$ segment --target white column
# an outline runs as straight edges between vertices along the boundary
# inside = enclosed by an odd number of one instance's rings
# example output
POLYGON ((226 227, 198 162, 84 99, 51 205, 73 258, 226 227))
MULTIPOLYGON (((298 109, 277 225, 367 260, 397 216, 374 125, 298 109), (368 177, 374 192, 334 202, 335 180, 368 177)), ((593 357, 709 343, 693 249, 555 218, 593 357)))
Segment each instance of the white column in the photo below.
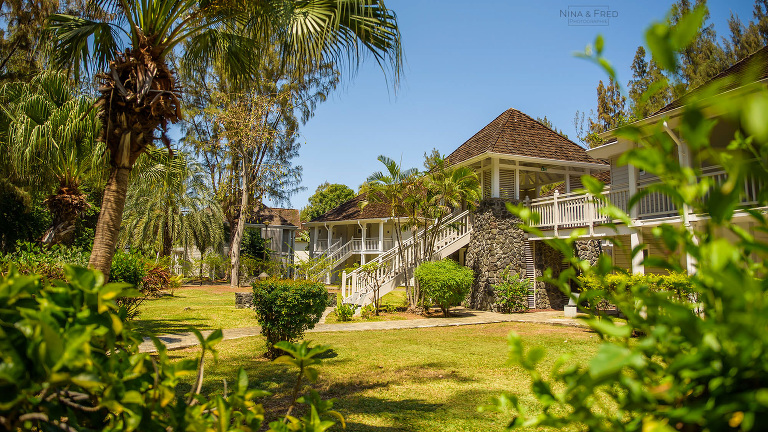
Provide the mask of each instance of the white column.
POLYGON ((380 222, 379 223, 379 251, 382 252, 384 251, 384 222, 382 221, 380 222))
POLYGON ((313 235, 312 236, 312 247, 311 252, 313 257, 316 252, 317 244, 319 233, 319 228, 316 226, 312 228, 313 235))
MULTIPOLYGON (((637 168, 633 165, 627 165, 628 172, 629 192, 629 199, 637 193, 638 179, 638 172, 637 168)), ((630 219, 635 220, 638 218, 638 208, 637 203, 629 212, 630 219)))
MULTIPOLYGON (((644 266, 642 262, 644 258, 643 252, 641 249, 638 254, 632 256, 632 262, 631 266, 632 274, 644 274, 644 266)), ((636 247, 642 244, 643 240, 642 232, 638 230, 630 234, 630 246, 631 250, 635 250, 636 247)))
POLYGON ((568 169, 566 169, 565 180, 565 193, 570 193, 571 191, 571 177, 570 173, 568 169))
POLYGON ((515 199, 518 200, 520 199, 520 184, 519 167, 516 167, 515 170, 515 199))
POLYGON ((327 237, 328 243, 327 248, 330 248, 332 241, 332 227, 333 226, 329 225, 327 227, 328 232, 327 233, 327 237))
POLYGON ((361 240, 362 244, 361 246, 361 250, 364 251, 367 249, 366 246, 366 231, 367 223, 366 225, 365 223, 361 225, 361 240))
POLYGON ((492 158, 492 173, 491 177, 492 185, 491 195, 495 198, 500 198, 500 171, 499 162, 498 158, 492 158))
MULTIPOLYGON (((553 195, 553 226, 554 236, 557 237, 558 235, 559 216, 558 201, 559 191, 555 188, 553 195)), ((538 186, 537 188, 537 194, 538 192, 538 186)))

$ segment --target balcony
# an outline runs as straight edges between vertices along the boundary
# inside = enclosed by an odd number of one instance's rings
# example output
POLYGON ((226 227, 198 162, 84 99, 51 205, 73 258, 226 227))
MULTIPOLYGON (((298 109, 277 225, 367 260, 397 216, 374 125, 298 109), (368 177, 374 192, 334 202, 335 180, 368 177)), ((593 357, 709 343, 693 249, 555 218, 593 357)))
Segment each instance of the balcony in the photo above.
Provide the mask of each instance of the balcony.
MULTIPOLYGON (((588 194, 570 193, 560 195, 556 190, 554 195, 525 201, 532 210, 540 215, 540 220, 533 226, 545 231, 553 231, 556 237, 562 229, 588 228, 591 235, 596 226, 620 221, 613 221, 602 213, 601 209, 605 207, 606 203, 588 194)), ((649 192, 638 201, 631 215, 632 219, 642 221, 664 218, 678 217, 680 213, 671 198, 659 192, 649 192)), ((759 179, 748 177, 743 186, 743 192, 740 205, 744 207, 756 206, 759 201, 758 196, 763 184, 759 179)), ((609 202, 623 211, 627 213, 631 190, 627 187, 616 188, 607 187, 603 194, 609 202)), ((700 178, 709 178, 718 187, 727 181, 727 173, 718 167, 705 169, 700 178)), ((658 183, 657 180, 638 184, 635 190, 639 193, 658 183)))

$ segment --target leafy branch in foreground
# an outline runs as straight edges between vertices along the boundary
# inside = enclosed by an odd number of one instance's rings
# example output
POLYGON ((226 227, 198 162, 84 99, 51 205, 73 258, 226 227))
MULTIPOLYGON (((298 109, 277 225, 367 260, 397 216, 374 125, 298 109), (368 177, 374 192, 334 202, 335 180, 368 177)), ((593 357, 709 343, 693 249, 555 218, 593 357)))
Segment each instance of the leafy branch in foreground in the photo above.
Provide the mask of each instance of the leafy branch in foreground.
MULTIPOLYGON (((215 346, 224 336, 218 329, 206 337, 195 331, 201 346, 199 358, 171 361, 163 344, 156 338, 151 338, 158 352, 154 355, 139 352, 140 336, 125 323, 127 312, 114 301, 122 296, 136 294, 120 283, 103 284, 101 272, 65 265, 65 280, 43 285, 40 275, 21 275, 14 267, 0 277, 0 350, 3 354, 0 360, 0 428, 5 430, 46 431, 163 431, 170 430, 259 431, 264 421, 264 409, 254 400, 269 393, 249 388, 247 373, 240 368, 233 391, 225 390, 223 395, 201 395, 206 355, 211 352, 216 360, 215 346), (191 392, 179 398, 179 387, 189 377, 196 377, 191 392)), ((305 343, 301 345, 284 344, 281 348, 295 355, 301 373, 315 379, 318 373, 313 367, 320 361, 312 358, 328 348, 314 348, 305 343)), ((296 400, 310 405, 310 413, 316 417, 330 413, 331 402, 322 401, 315 393, 296 400)), ((324 430, 335 423, 326 421, 314 423, 311 418, 288 430, 324 430)))
MULTIPOLYGON (((763 430, 762 419, 768 418, 768 368, 764 359, 768 356, 768 264, 768 243, 764 240, 768 222, 763 208, 768 204, 768 190, 757 190, 755 203, 740 209, 746 193, 745 185, 768 183, 768 90, 748 78, 740 83, 717 81, 690 94, 680 112, 678 132, 694 161, 708 161, 721 167, 728 175, 721 182, 701 175, 700 164, 681 164, 676 152, 683 151, 664 119, 642 129, 632 124, 616 131, 619 138, 639 145, 619 158, 620 164, 630 164, 660 178, 652 192, 667 196, 675 205, 683 222, 687 209, 710 216, 693 224, 663 224, 652 228, 652 235, 672 253, 664 257, 645 257, 642 264, 678 273, 684 271, 680 258, 695 264, 686 284, 690 296, 655 290, 647 278, 625 278, 610 290, 590 290, 591 295, 609 300, 627 317, 625 326, 593 309, 584 321, 603 339, 597 354, 585 364, 576 364, 568 355, 560 358, 547 378, 537 367, 543 356, 543 348, 525 349, 518 335, 509 336, 510 362, 529 372, 533 390, 542 412, 530 412, 514 393, 500 395, 488 409, 504 412, 512 417, 507 429, 526 427, 576 428, 597 431, 666 431, 763 430), (717 123, 739 125, 727 146, 716 146, 709 140, 717 123), (741 90, 715 98, 725 85, 735 84, 741 90), (718 119, 707 114, 722 113, 718 119)), ((704 18, 700 9, 677 22, 674 27, 661 23, 652 25, 645 37, 656 61, 672 74, 679 69, 675 54, 692 39, 704 18)), ((610 286, 609 274, 616 270, 608 257, 601 257, 594 268, 573 256, 574 237, 546 241, 563 254, 572 267, 554 279, 550 271, 543 278, 573 297, 568 282, 581 285, 585 279, 575 277, 578 269, 596 286, 610 286)), ((628 225, 631 221, 626 213, 609 204, 603 213, 628 225)), ((510 210, 529 223, 537 218, 527 208, 509 206, 510 210)), ((598 197, 602 190, 602 183, 582 178, 589 192, 598 197)), ((594 60, 612 74, 601 56, 602 50, 598 42, 594 60)), ((639 194, 630 199, 630 209, 645 195, 639 194)), ((642 244, 631 251, 634 256, 642 254, 642 244)), ((538 231, 527 225, 528 232, 538 231)))

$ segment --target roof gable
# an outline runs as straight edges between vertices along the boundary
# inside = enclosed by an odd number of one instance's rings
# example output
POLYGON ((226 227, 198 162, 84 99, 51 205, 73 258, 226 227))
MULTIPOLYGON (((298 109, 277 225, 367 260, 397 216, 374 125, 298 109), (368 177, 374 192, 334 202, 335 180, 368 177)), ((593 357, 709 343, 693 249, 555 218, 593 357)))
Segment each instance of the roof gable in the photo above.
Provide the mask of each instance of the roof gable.
POLYGON ((378 202, 370 202, 361 209, 362 202, 366 200, 368 194, 360 194, 335 208, 330 210, 324 214, 317 217, 309 222, 333 222, 351 220, 374 219, 391 217, 391 208, 389 204, 378 202))
POLYGON ((448 156, 448 161, 453 164, 465 161, 484 153, 496 153, 517 156, 531 157, 565 161, 593 163, 602 163, 587 155, 586 150, 577 144, 553 131, 529 116, 511 107, 488 124, 448 156))

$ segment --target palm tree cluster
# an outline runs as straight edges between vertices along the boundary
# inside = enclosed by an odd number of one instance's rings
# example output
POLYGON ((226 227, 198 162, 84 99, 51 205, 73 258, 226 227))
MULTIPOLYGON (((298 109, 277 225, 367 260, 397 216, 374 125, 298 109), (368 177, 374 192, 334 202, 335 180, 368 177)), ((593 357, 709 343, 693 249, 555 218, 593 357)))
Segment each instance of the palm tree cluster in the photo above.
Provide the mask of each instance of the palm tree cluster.
POLYGON ((327 61, 356 65, 367 52, 381 64, 391 66, 397 79, 401 66, 400 38, 394 13, 388 10, 380 0, 297 1, 279 0, 233 2, 228 0, 151 0, 136 2, 125 0, 97 0, 92 10, 105 10, 111 13, 94 17, 58 14, 50 16, 49 27, 53 45, 52 61, 58 66, 71 68, 76 75, 95 69, 99 96, 97 105, 102 126, 99 138, 106 145, 110 169, 89 266, 107 273, 115 250, 127 196, 130 173, 139 157, 159 139, 169 148, 168 126, 181 120, 181 83, 168 60, 173 55, 179 56, 182 65, 215 65, 234 82, 247 82, 254 77, 261 53, 276 46, 284 66, 299 69, 313 68, 327 61))

